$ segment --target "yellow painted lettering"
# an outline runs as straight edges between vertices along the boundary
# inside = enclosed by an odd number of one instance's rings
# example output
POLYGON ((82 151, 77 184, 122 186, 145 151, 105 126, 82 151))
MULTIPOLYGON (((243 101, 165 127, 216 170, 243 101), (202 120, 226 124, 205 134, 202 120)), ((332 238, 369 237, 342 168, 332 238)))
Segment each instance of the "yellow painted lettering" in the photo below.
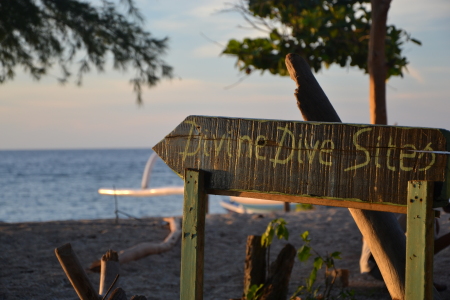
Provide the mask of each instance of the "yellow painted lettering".
POLYGON ((226 133, 224 133, 220 139, 220 143, 218 140, 217 142, 217 138, 213 133, 213 137, 215 149, 215 153, 216 157, 220 152, 223 144, 223 142, 225 139, 226 133))
POLYGON ((201 141, 202 139, 201 134, 198 141, 198 145, 195 151, 191 152, 188 152, 188 151, 191 141, 193 135, 193 131, 196 126, 197 128, 197 124, 194 122, 196 121, 184 121, 186 122, 184 123, 191 124, 191 128, 190 129, 188 138, 187 142, 185 146, 185 150, 184 151, 179 153, 181 155, 183 155, 183 160, 184 162, 187 156, 192 156, 196 155, 199 151, 201 147, 201 141))
POLYGON ((301 152, 302 146, 302 134, 299 135, 300 139, 299 137, 298 148, 299 146, 298 153, 298 161, 301 165, 303 163, 303 159, 302 161, 301 156, 302 150, 301 152))
POLYGON ((379 168, 381 167, 381 164, 379 164, 380 148, 379 149, 381 136, 378 136, 378 141, 376 146, 375 163, 376 167, 379 168))
POLYGON ((240 156, 242 144, 246 139, 248 142, 248 157, 252 158, 252 142, 251 138, 247 135, 246 135, 239 138, 238 151, 238 157, 240 156))
POLYGON ((285 128, 281 127, 277 127, 277 130, 282 130, 283 134, 281 139, 278 145, 276 154, 274 159, 270 159, 270 161, 273 162, 273 165, 275 169, 276 164, 285 164, 289 161, 290 161, 294 154, 295 148, 295 139, 293 133, 288 129, 286 124, 285 128), (289 155, 286 159, 279 159, 279 156, 282 148, 284 147, 283 144, 286 137, 286 134, 290 134, 292 142, 291 151, 289 155))
MULTIPOLYGON (((424 168, 420 168, 419 171, 425 171, 429 169, 434 165, 436 157, 435 153, 431 153, 432 157, 432 159, 430 163, 425 167, 424 168)), ((424 151, 435 151, 431 148, 431 144, 433 143, 429 143, 423 150, 424 151)), ((426 153, 420 153, 419 158, 420 159, 426 153)))
POLYGON ((331 155, 329 156, 330 160, 328 161, 325 159, 323 159, 322 154, 327 153, 332 153, 332 152, 335 147, 334 142, 331 140, 324 140, 321 145, 320 149, 319 160, 320 163, 325 165, 332 166, 331 155), (326 144, 330 144, 330 148, 325 148, 326 144))
POLYGON ((310 147, 305 138, 304 145, 305 143, 305 148, 309 150, 307 151, 306 151, 308 158, 309 163, 311 164, 313 162, 316 152, 317 149, 318 151, 320 141, 318 139, 315 143, 312 147, 312 148, 310 147))
MULTIPOLYGON (((404 164, 404 158, 413 158, 416 156, 416 152, 404 150, 402 150, 400 154, 400 169, 403 171, 409 171, 413 170, 413 167, 406 167, 404 164), (403 152, 405 151, 409 152, 407 153, 403 152)), ((414 145, 410 144, 406 144, 401 148, 411 148, 416 151, 416 147, 414 145)))
POLYGON ((203 150, 203 154, 206 156, 210 156, 210 154, 208 148, 208 142, 210 141, 206 140, 204 141, 203 150))
POLYGON ((386 158, 387 156, 387 162, 386 160, 387 166, 387 168, 390 170, 395 171, 396 169, 396 167, 395 166, 391 166, 389 162, 390 161, 389 158, 390 154, 392 150, 392 149, 396 147, 395 145, 392 145, 392 137, 390 137, 389 140, 388 148, 386 158))
MULTIPOLYGON (((227 152, 229 157, 232 157, 232 153, 230 148, 231 146, 231 137, 228 138, 227 148, 227 152)), ((229 131, 230 134, 232 134, 232 131, 229 131)))
POLYGON ((363 128, 356 132, 354 136, 353 137, 353 144, 355 145, 356 149, 364 152, 366 157, 366 161, 360 164, 344 169, 344 171, 357 170, 355 169, 361 168, 367 165, 370 161, 370 156, 369 152, 365 148, 358 144, 358 140, 357 142, 359 135, 360 135, 365 132, 370 131, 373 129, 371 128, 363 128))

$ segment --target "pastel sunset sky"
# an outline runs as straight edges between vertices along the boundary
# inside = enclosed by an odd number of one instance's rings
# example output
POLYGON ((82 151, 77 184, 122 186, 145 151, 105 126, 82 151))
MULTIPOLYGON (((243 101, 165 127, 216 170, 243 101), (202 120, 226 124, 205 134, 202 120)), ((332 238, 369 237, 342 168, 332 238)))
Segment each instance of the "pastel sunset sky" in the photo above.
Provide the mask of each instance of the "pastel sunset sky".
MULTIPOLYGON (((282 77, 256 72, 232 88, 226 88, 242 77, 234 66, 235 58, 220 55, 222 48, 211 40, 223 45, 231 38, 255 37, 262 33, 237 28, 246 23, 237 13, 218 12, 226 7, 223 0, 137 0, 137 4, 146 18, 145 27, 156 37, 170 37, 170 49, 164 59, 174 67, 175 78, 161 82, 156 88, 144 89, 144 106, 137 107, 131 85, 127 82, 132 75, 115 72, 110 68, 100 75, 95 71, 85 76, 83 86, 77 87, 73 82, 60 86, 54 76, 49 76, 38 82, 32 80, 27 74, 19 73, 15 80, 0 86, 0 149, 41 149, 134 148, 139 147, 150 148, 172 130, 188 115, 203 115, 292 120, 302 120, 293 95, 295 84, 289 77, 282 77)), ((392 0, 388 22, 408 31, 415 38, 422 42, 422 47, 409 42, 403 50, 410 62, 404 77, 389 79, 387 90, 389 124, 450 129, 450 2, 446 0, 392 0)), ((368 90, 368 76, 356 69, 347 69, 334 66, 317 74, 317 79, 342 119, 345 123, 369 123, 368 90)))

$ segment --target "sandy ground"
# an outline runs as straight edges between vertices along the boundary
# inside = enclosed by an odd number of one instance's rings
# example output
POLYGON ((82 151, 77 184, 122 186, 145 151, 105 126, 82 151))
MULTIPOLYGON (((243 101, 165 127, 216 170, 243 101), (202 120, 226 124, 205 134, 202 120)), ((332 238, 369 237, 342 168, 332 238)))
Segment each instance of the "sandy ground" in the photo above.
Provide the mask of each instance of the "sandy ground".
MULTIPOLYGON (((70 241, 81 262, 86 268, 109 249, 118 250, 125 249, 143 241, 161 242, 169 232, 168 225, 163 222, 161 218, 148 218, 140 220, 120 219, 118 224, 113 220, 69 221, 34 223, 0 223, 0 299, 78 299, 54 254, 54 249, 70 241)), ((350 269, 350 288, 356 292, 356 299, 390 299, 387 290, 382 282, 374 280, 368 275, 360 275, 358 264, 361 245, 361 236, 347 209, 321 207, 310 211, 264 215, 238 215, 234 214, 208 215, 206 223, 205 270, 204 299, 227 299, 240 297, 242 293, 246 236, 251 235, 259 235, 263 233, 269 221, 277 217, 283 217, 287 221, 291 236, 289 242, 298 248, 303 244, 299 236, 303 232, 308 230, 312 239, 311 245, 320 253, 340 251, 343 259, 336 262, 337 268, 350 269)), ((149 299, 179 299, 180 242, 167 253, 147 257, 122 266, 121 283, 129 298, 136 294, 144 295, 149 299)), ((435 257, 435 281, 442 283, 450 283, 450 251, 448 247, 435 257)), ((299 284, 303 284, 311 269, 311 264, 303 264, 296 260, 291 280, 291 293, 299 284)), ((450 231, 449 215, 444 214, 440 220, 442 226, 441 234, 450 231)), ((286 242, 277 240, 272 249, 272 259, 286 242)), ((98 289, 99 274, 89 272, 88 276, 98 289)), ((441 293, 443 299, 450 299, 450 290, 441 293)))

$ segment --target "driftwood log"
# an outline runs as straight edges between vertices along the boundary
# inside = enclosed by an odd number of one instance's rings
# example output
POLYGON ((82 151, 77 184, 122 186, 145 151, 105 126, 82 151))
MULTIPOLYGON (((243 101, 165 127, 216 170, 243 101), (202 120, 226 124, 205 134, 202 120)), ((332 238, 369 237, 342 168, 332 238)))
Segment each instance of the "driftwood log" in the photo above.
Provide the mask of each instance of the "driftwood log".
POLYGON ((290 278, 296 255, 296 250, 291 244, 287 244, 280 252, 277 258, 271 265, 269 269, 269 275, 264 285, 260 299, 261 300, 283 300, 287 299, 290 278))
MULTIPOLYGON (((126 293, 122 288, 116 288, 107 299, 110 300, 128 300, 126 293)), ((131 297, 130 300, 146 300, 148 299, 144 296, 140 295, 135 295, 131 297)))
POLYGON ((175 246, 181 236, 181 231, 180 220, 172 217, 173 218, 164 218, 165 221, 169 223, 170 229, 170 233, 165 239, 162 243, 155 243, 147 242, 141 243, 130 248, 123 250, 119 252, 119 260, 120 264, 123 264, 132 261, 140 259, 149 255, 157 254, 168 251, 175 246))
POLYGON ((148 299, 144 296, 140 295, 135 295, 131 297, 130 300, 146 300, 148 299))
MULTIPOLYGON (((170 229, 170 233, 165 239, 162 243, 158 243, 146 242, 138 244, 130 248, 118 252, 119 263, 122 264, 127 263, 131 261, 138 260, 145 257, 150 255, 162 253, 168 251, 176 245, 181 236, 181 229, 180 220, 176 218, 172 217, 170 218, 164 218, 164 221, 168 222, 170 229)), ((101 261, 97 260, 90 265, 89 269, 94 272, 100 272, 101 266, 101 261)))
POLYGON ((336 287, 341 289, 349 286, 349 270, 347 269, 333 269, 335 270, 326 271, 326 278, 331 280, 331 282, 333 285, 333 287, 336 287))
MULTIPOLYGON (((380 269, 382 275, 392 299, 405 299, 405 273, 406 251, 406 241, 405 236, 396 218, 392 213, 354 209, 348 208, 364 238, 367 242, 380 269)), ((332 105, 312 73, 308 64, 299 55, 293 54, 287 54, 285 62, 291 77, 297 85, 295 95, 297 99, 297 104, 302 114, 305 121, 338 122, 342 122, 332 105)), ((440 299, 439 295, 435 291, 435 299, 440 299)))
POLYGON ((99 288, 99 295, 103 297, 110 289, 113 290, 118 286, 119 282, 116 278, 120 272, 120 265, 118 259, 118 253, 112 250, 108 250, 105 255, 102 256, 101 261, 100 281, 99 288))
POLYGON ((55 253, 65 273, 72 285, 77 294, 81 300, 98 300, 98 295, 95 290, 92 284, 86 274, 77 256, 73 250, 70 243, 69 243, 55 249, 55 253))
POLYGON ((246 252, 245 264, 244 275, 244 290, 243 299, 245 299, 249 289, 253 285, 257 285, 264 284, 265 280, 266 270, 266 248, 261 245, 261 236, 256 236, 252 235, 247 237, 246 252))
POLYGON ((118 288, 114 290, 113 291, 110 295, 108 299, 109 300, 128 300, 126 294, 126 293, 122 288, 118 288))

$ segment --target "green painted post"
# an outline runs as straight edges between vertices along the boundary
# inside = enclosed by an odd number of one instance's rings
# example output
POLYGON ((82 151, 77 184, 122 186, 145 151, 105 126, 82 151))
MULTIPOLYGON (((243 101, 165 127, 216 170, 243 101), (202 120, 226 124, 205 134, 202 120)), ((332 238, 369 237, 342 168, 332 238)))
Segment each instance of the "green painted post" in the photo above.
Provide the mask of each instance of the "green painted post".
POLYGON ((406 300, 424 300, 433 299, 433 267, 434 245, 434 213, 432 208, 433 204, 433 194, 434 182, 428 181, 408 181, 408 188, 407 228, 406 272, 406 300))
POLYGON ((182 235, 181 265, 180 300, 203 300, 203 281, 204 247, 205 211, 206 195, 204 189, 203 172, 200 170, 185 169, 185 181, 182 235))

